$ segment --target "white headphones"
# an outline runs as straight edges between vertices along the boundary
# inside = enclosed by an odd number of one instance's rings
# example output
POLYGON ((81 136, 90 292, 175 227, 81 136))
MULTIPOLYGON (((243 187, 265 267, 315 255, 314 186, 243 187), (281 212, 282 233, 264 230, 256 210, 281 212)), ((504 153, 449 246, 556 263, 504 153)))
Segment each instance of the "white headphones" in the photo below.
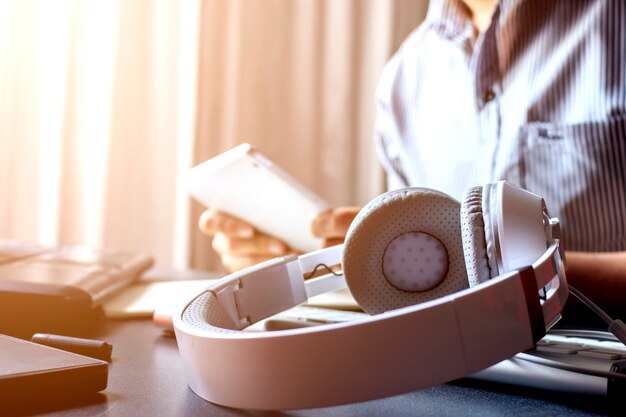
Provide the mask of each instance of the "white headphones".
POLYGON ((542 198, 504 182, 470 189, 462 203, 438 191, 420 188, 401 189, 381 195, 363 208, 350 227, 344 244, 298 257, 292 256, 274 259, 227 276, 196 296, 173 317, 179 349, 191 390, 206 400, 230 407, 270 410, 321 407, 373 399, 412 391, 467 376, 533 346, 559 318, 568 293, 558 240, 559 220, 549 218, 542 198), (305 302, 309 297, 347 286, 362 308, 373 316, 358 321, 270 332, 242 332, 249 325, 305 302), (343 263, 343 278, 330 274, 304 281, 304 276, 318 264, 333 265, 343 263))

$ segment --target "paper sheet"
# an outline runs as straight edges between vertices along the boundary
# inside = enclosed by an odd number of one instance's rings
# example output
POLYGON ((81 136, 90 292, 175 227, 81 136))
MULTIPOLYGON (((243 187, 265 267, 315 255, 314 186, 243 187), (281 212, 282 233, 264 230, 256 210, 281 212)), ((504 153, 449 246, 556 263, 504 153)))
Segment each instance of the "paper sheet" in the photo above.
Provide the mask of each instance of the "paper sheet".
POLYGON ((103 304, 104 311, 106 316, 112 318, 119 318, 128 317, 141 318, 139 317, 151 318, 156 309, 171 306, 177 306, 181 305, 203 290, 205 288, 216 281, 215 279, 204 279, 198 280, 157 281, 141 282, 130 286, 103 304))

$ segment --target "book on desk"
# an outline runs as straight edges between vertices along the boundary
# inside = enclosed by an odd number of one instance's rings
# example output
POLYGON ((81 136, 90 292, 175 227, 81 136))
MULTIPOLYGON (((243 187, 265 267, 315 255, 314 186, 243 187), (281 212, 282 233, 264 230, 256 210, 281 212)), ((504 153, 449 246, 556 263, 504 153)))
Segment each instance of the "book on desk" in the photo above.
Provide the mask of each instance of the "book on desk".
POLYGON ((100 306, 104 299, 137 280, 153 263, 152 257, 142 253, 110 249, 100 249, 79 245, 59 245, 49 246, 10 240, 0 240, 0 333, 15 335, 21 337, 27 337, 36 332, 65 330, 88 325, 101 316, 100 306))

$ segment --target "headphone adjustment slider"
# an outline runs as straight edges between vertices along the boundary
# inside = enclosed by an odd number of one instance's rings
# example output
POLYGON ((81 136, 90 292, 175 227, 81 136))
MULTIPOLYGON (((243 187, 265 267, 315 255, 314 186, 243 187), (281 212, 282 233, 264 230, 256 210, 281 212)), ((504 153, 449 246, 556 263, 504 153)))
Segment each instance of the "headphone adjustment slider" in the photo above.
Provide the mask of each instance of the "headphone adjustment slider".
POLYGON ((242 329, 261 320, 298 305, 306 301, 307 297, 299 262, 296 256, 290 255, 263 262, 230 275, 218 290, 213 290, 218 296, 221 304, 228 313, 238 329, 242 329))
MULTIPOLYGON (((548 227, 547 237, 549 240, 549 242, 560 241, 562 237, 562 234, 560 226, 560 222, 557 217, 553 217, 548 219, 548 227)), ((562 245, 559 245, 559 253, 562 261, 565 266, 566 264, 565 252, 562 245)))

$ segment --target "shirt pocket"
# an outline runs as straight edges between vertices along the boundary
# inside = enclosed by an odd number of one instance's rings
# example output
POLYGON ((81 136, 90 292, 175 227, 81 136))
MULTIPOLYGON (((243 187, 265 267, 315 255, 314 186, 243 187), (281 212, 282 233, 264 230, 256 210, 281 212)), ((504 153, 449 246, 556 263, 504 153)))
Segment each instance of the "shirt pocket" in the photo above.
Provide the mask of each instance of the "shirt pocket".
POLYGON ((543 196, 552 214, 560 218, 563 228, 565 249, 595 251, 611 251, 626 250, 626 116, 606 120, 572 124, 544 123, 530 123, 522 128, 520 171, 522 185, 536 193, 543 196))

